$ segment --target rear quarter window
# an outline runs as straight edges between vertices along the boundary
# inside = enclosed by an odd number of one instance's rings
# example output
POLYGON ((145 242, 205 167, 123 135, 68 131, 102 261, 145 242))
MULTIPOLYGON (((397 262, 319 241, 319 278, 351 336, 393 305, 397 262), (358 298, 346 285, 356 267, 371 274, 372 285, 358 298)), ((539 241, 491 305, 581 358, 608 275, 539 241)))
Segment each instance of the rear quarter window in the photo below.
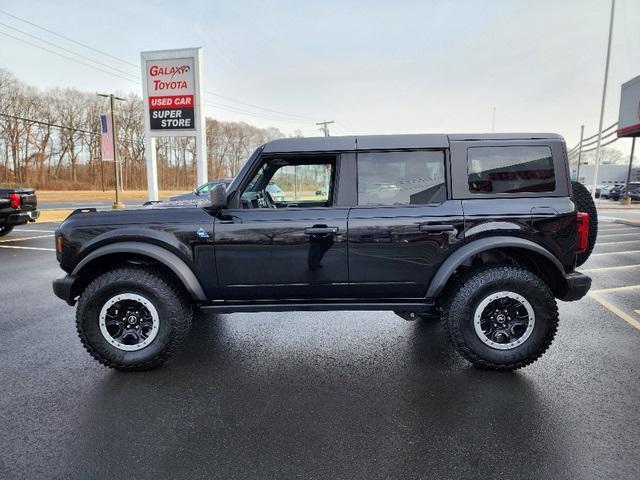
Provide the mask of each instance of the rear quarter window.
POLYGON ((515 194, 529 192, 553 192, 556 188, 556 179, 551 149, 547 146, 493 146, 489 147, 469 147, 468 152, 468 162, 467 166, 469 191, 473 194, 515 194))

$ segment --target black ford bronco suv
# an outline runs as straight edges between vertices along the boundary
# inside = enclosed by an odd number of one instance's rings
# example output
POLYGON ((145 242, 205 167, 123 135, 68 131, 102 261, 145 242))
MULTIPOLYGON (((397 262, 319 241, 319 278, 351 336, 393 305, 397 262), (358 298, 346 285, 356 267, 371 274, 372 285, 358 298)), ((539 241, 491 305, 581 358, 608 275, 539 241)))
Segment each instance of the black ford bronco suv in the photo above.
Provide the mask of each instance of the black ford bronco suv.
POLYGON ((174 353, 189 331, 194 306, 221 312, 324 310, 392 310, 408 320, 441 316, 456 349, 473 364, 484 368, 510 370, 531 364, 545 352, 555 336, 558 323, 556 300, 573 301, 585 296, 592 280, 574 269, 587 259, 595 241, 597 222, 593 201, 583 185, 570 182, 565 142, 555 134, 517 134, 453 135, 434 134, 280 139, 259 147, 226 190, 222 184, 213 188, 207 202, 182 206, 160 205, 134 210, 103 212, 87 209, 74 211, 56 231, 57 258, 67 275, 54 281, 54 292, 71 306, 77 302, 77 329, 82 342, 91 355, 106 366, 128 371, 158 367, 174 353), (276 201, 270 193, 275 187, 283 192, 276 201))

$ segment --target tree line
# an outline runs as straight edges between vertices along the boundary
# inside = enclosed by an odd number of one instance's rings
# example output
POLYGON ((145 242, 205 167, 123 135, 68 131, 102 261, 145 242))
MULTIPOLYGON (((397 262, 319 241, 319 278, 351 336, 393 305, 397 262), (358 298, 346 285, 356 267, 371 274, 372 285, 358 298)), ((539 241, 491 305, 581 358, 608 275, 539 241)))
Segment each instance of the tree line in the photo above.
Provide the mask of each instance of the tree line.
MULTIPOLYGON (((0 185, 18 185, 55 190, 112 188, 114 182, 113 163, 101 161, 99 114, 108 111, 108 100, 95 94, 71 88, 56 88, 43 91, 23 83, 8 71, 0 69, 0 185)), ((243 122, 225 122, 206 117, 207 158, 209 178, 233 177, 254 149, 261 144, 286 135, 276 128, 259 128, 243 122)), ((146 189, 146 174, 143 115, 145 111, 142 98, 135 94, 128 94, 123 101, 117 103, 116 122, 118 126, 118 151, 124 190, 146 189)), ((161 189, 192 189, 196 181, 194 156, 195 144, 193 137, 157 138, 158 181, 161 189)))

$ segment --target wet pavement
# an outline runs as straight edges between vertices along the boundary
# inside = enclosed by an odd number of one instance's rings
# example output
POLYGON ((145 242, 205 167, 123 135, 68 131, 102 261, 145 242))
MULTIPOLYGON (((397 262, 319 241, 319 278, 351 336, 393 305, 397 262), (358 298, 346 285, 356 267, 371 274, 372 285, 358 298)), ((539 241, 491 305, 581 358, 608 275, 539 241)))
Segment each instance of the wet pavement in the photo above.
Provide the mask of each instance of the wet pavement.
POLYGON ((122 374, 102 367, 83 350, 75 332, 74 311, 51 293, 51 280, 61 274, 53 250, 53 224, 23 226, 0 240, 0 333, 0 478, 111 478, 367 478, 640 479, 640 413, 640 322, 640 278, 640 227, 604 221, 595 253, 581 269, 594 278, 592 296, 575 303, 560 303, 560 329, 550 349, 537 363, 516 372, 487 372, 474 369, 455 353, 438 322, 406 322, 390 312, 306 312, 218 315, 200 312, 183 351, 158 371, 122 374))

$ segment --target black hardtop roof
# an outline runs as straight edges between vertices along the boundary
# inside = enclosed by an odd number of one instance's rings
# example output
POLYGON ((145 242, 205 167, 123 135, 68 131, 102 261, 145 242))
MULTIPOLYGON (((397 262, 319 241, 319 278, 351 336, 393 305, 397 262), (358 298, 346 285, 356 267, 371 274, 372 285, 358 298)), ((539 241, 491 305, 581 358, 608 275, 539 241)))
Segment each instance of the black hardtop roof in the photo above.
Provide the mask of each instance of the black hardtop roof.
POLYGON ((563 140, 560 135, 552 133, 490 133, 488 134, 408 134, 386 135, 367 135, 320 137, 288 138, 274 140, 265 144, 263 149, 263 153, 308 152, 317 152, 396 149, 449 148, 449 141, 506 140, 519 140, 546 139, 563 140))

